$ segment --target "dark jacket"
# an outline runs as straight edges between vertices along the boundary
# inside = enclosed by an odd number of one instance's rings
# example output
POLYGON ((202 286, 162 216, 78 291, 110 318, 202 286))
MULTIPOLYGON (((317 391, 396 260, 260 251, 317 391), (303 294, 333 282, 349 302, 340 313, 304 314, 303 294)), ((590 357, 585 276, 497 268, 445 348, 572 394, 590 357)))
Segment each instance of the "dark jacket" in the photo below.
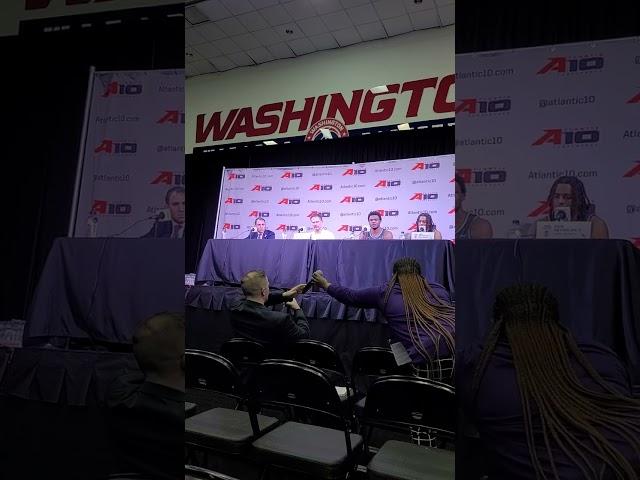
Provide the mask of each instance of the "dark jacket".
MULTIPOLYGON (((261 239, 275 239, 275 234, 274 232, 269 230, 265 230, 263 234, 263 238, 261 239)), ((245 238, 247 239, 258 239, 258 232, 251 232, 248 237, 245 238)))
POLYGON ((309 326, 304 314, 301 309, 294 312, 283 312, 271 310, 266 306, 284 303, 282 293, 270 294, 265 305, 246 299, 241 300, 231 306, 231 324, 236 336, 256 341, 266 346, 276 347, 302 339, 309 338, 309 326))
POLYGON ((170 220, 166 220, 164 221, 160 221, 154 224, 151 228, 142 238, 170 238, 173 230, 173 222, 170 220))

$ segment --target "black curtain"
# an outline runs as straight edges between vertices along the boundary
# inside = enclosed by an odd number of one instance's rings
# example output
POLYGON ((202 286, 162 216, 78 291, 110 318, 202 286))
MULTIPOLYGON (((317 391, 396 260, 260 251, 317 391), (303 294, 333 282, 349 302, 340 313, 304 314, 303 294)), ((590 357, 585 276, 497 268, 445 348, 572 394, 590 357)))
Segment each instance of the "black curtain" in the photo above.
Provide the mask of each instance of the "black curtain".
POLYGON ((200 255, 207 241, 213 234, 220 191, 222 168, 247 168, 344 164, 449 154, 454 153, 454 127, 441 127, 408 131, 390 132, 374 135, 356 136, 326 141, 296 143, 273 146, 249 147, 231 151, 227 150, 208 153, 195 153, 186 157, 186 183, 188 187, 186 191, 187 224, 186 229, 186 272, 195 272, 200 255))
POLYGON ((30 298, 54 238, 67 235, 69 217, 71 209, 89 71, 91 64, 98 70, 184 68, 184 25, 182 17, 168 17, 169 14, 184 13, 183 3, 177 5, 93 15, 69 19, 74 28, 66 32, 44 33, 42 27, 53 21, 39 20, 23 25, 20 36, 0 38, 3 72, 0 84, 4 97, 3 113, 6 125, 2 126, 3 166, 12 173, 6 177, 2 188, 4 204, 2 283, 0 320, 24 318, 30 298), (121 24, 106 26, 103 21, 115 18, 125 19, 121 24), (95 26, 86 30, 79 27, 79 22, 90 22, 95 26), (149 20, 141 21, 141 16, 147 16, 149 20))
POLYGON ((523 1, 495 1, 460 0, 456 1, 456 53, 464 53, 508 49, 625 37, 638 35, 640 31, 640 2, 628 1, 617 1, 598 3, 572 0, 562 1, 553 0, 523 1))

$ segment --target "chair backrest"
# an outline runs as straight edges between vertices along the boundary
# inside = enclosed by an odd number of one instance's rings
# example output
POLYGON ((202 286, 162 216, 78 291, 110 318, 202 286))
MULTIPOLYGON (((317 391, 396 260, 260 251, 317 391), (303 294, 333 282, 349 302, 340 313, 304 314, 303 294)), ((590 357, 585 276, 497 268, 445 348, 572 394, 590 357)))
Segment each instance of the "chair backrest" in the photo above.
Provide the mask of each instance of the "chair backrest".
POLYGON ((323 369, 329 370, 340 373, 344 375, 345 373, 344 367, 334 347, 326 343, 315 340, 306 339, 297 341, 291 345, 290 350, 293 360, 312 366, 323 369))
POLYGON ((266 357, 265 347, 260 343, 250 340, 242 338, 232 338, 222 344, 220 350, 221 355, 229 360, 239 369, 252 367, 263 361, 266 357))
POLYGON ((204 468, 191 465, 185 465, 185 480, 238 480, 237 478, 233 477, 214 471, 204 468))
POLYGON ((452 387, 440 382, 414 377, 398 375, 394 375, 380 378, 372 384, 368 392, 364 412, 363 423, 405 431, 407 426, 424 426, 438 431, 442 434, 451 438, 455 437, 457 417, 457 409, 455 391, 452 387))
POLYGON ((195 350, 186 350, 185 355, 186 376, 185 385, 187 389, 194 389, 203 390, 236 396, 238 395, 239 375, 233 364, 228 360, 220 355, 210 352, 195 350))
POLYGON ((356 392, 361 393, 366 393, 372 381, 381 376, 385 376, 400 373, 396 360, 390 348, 382 347, 363 347, 356 352, 353 359, 351 374, 351 383, 356 392))

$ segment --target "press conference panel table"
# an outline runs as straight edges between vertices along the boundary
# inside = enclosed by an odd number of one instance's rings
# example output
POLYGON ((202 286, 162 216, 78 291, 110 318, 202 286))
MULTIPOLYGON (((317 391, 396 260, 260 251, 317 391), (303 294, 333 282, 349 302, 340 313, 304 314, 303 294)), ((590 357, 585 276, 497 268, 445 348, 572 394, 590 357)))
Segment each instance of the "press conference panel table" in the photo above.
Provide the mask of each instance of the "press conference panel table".
POLYGON ((24 332, 25 343, 36 337, 53 337, 90 338, 95 340, 117 343, 128 343, 137 324, 146 317, 161 311, 184 311, 184 298, 180 286, 184 281, 184 242, 170 239, 58 238, 55 242, 49 254, 31 303, 24 332))
POLYGON ((490 328, 492 307, 496 295, 501 289, 518 282, 531 282, 547 286, 558 299, 562 323, 579 339, 596 341, 613 349, 627 365, 636 383, 640 385, 640 251, 626 240, 532 240, 461 240, 456 242, 456 256, 461 269, 457 277, 458 300, 456 304, 457 344, 459 349, 482 340, 490 328))
POLYGON ((225 240, 209 239, 199 262, 196 280, 238 285, 242 277, 247 271, 261 269, 266 272, 272 286, 285 288, 308 281, 314 270, 322 270, 329 281, 354 288, 363 288, 382 284, 391 280, 393 263, 401 257, 414 257, 421 265, 423 274, 430 280, 444 285, 454 298, 455 293, 453 244, 447 240, 419 241, 393 240, 379 241, 337 240, 225 240))

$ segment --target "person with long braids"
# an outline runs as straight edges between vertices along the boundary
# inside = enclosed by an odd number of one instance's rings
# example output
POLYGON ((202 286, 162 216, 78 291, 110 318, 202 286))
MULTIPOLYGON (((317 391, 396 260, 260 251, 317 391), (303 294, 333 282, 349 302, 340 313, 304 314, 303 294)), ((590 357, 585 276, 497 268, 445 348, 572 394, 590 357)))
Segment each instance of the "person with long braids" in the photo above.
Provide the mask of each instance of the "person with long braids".
POLYGON ((451 381, 455 348, 455 308, 451 306, 449 293, 442 285, 430 283, 422 276, 419 262, 412 258, 401 258, 393 264, 393 276, 387 284, 359 290, 355 290, 329 282, 320 271, 313 272, 312 279, 330 295, 342 303, 362 308, 376 308, 385 315, 390 328, 391 341, 402 343, 410 357, 418 375, 438 380, 451 381))
POLYGON ((468 352, 459 352, 457 376, 465 412, 477 429, 487 454, 489 478, 506 479, 566 480, 615 479, 631 480, 640 478, 640 401, 632 398, 629 378, 622 364, 611 350, 592 341, 579 342, 560 324, 557 299, 544 287, 535 285, 517 285, 505 289, 498 294, 493 307, 494 323, 483 347, 476 346, 468 352))
POLYGON ((539 220, 542 221, 552 221, 557 220, 555 211, 559 207, 569 207, 571 211, 571 221, 587 221, 591 223, 591 238, 605 239, 610 237, 607 225, 605 221, 593 213, 594 208, 587 195, 583 182, 574 176, 562 176, 555 180, 550 189, 547 201, 549 208, 549 215, 539 220))

